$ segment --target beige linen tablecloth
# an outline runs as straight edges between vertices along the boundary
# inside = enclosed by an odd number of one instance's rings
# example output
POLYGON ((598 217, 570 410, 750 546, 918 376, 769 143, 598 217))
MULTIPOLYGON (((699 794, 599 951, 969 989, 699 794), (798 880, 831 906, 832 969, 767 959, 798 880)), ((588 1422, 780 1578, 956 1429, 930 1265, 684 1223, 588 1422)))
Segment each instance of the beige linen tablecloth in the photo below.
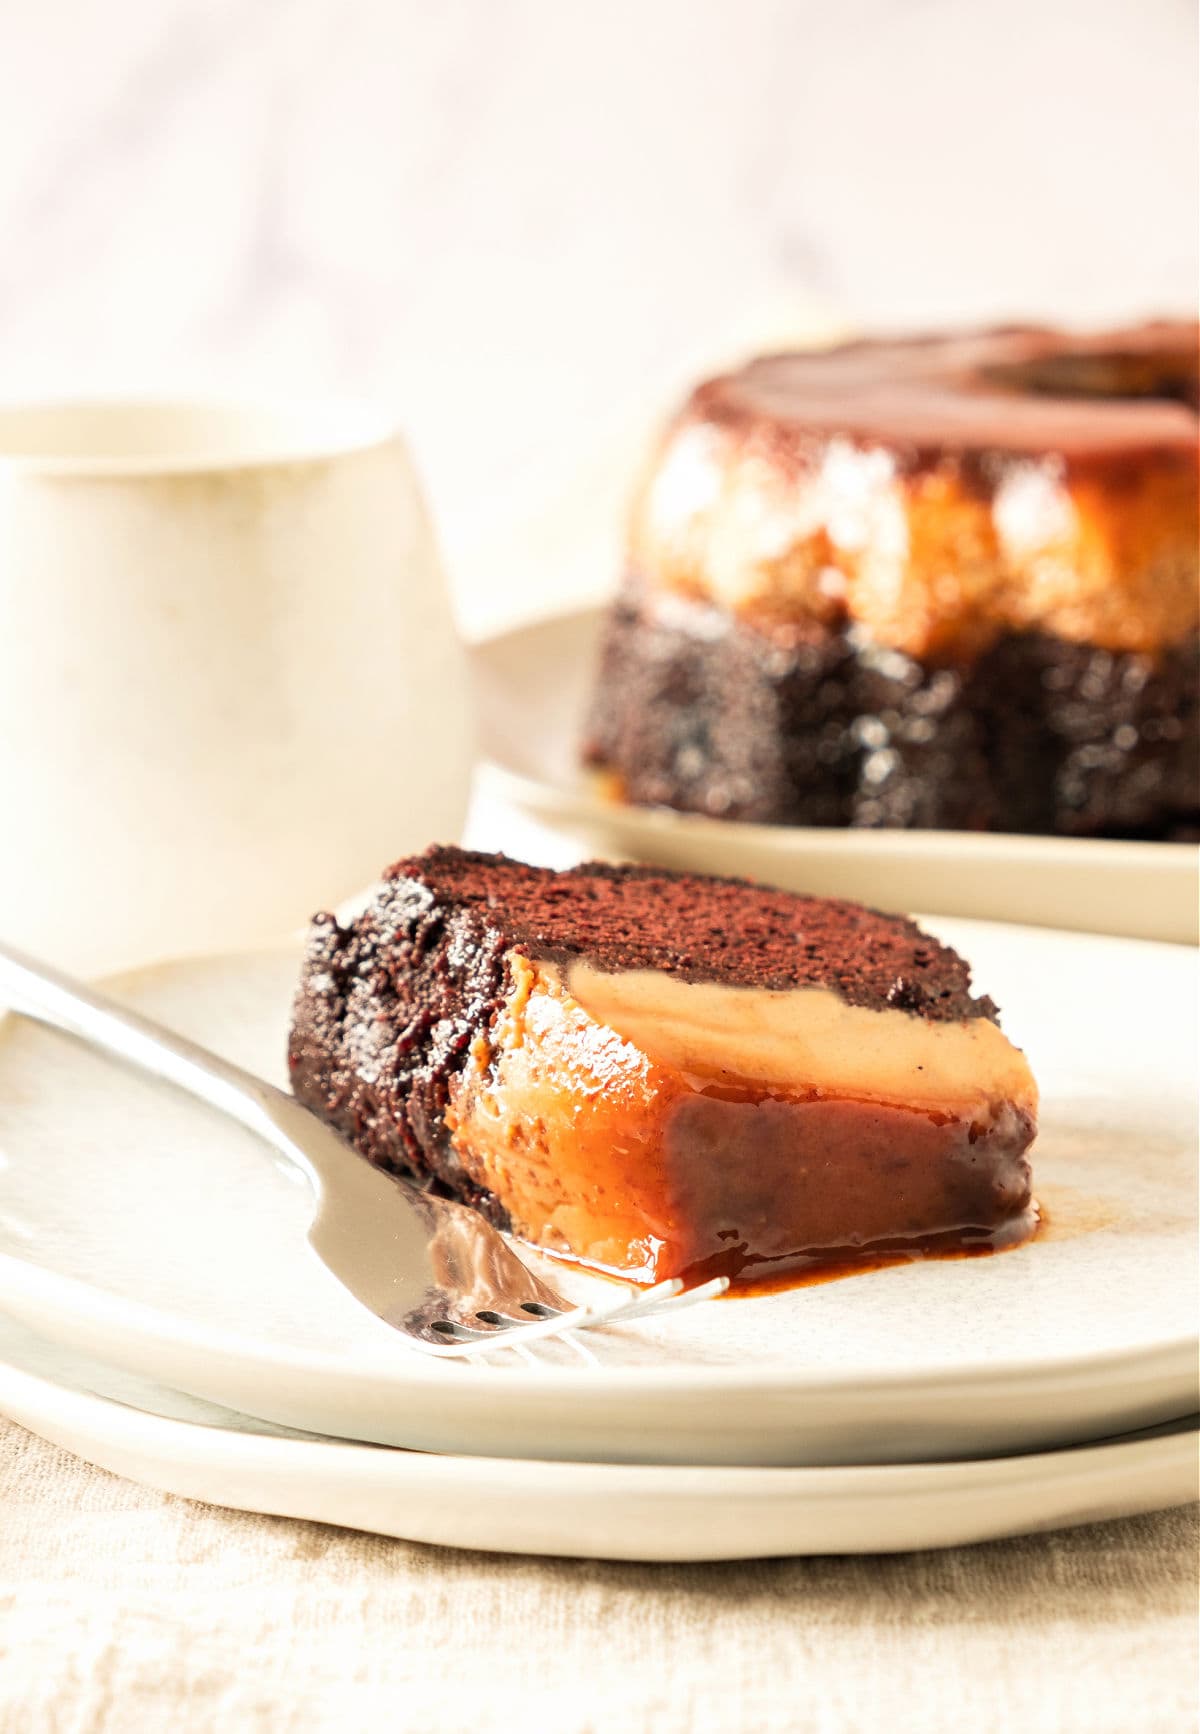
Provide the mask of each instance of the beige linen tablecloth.
POLYGON ((0 1729, 5 1734, 260 1734, 371 1730, 373 1734, 705 1734, 711 1730, 903 1733, 947 1729, 1010 1734, 1194 1734, 1197 1718, 1197 1516, 1193 1509, 950 1552, 697 1566, 643 1566, 442 1551, 314 1524, 217 1510, 121 1481, 0 1420, 0 1729))

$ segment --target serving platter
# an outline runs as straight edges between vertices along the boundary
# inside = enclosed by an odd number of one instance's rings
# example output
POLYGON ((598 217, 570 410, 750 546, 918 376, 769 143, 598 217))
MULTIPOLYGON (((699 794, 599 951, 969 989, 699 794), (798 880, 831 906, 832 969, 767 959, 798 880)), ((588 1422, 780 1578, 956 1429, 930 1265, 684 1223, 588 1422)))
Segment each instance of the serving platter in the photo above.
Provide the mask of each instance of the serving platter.
POLYGON ((472 651, 485 761, 476 774, 471 841, 486 839, 488 811, 503 809, 507 835, 526 833, 525 853, 552 866, 584 855, 652 862, 678 869, 751 876, 792 890, 849 897, 889 910, 925 909, 939 913, 1194 944, 1200 934, 1200 851, 1193 844, 928 831, 869 830, 756 825, 615 803, 578 764, 578 748, 595 672, 603 615, 592 609, 538 622, 487 640, 472 651))
MULTIPOLYGON (((587 1336, 594 1360, 545 1349, 529 1365, 509 1354, 490 1365, 429 1362, 351 1300, 306 1248, 307 1193, 251 1136, 196 1105, 15 1017, 0 1022, 0 1308, 42 1336, 110 1367, 278 1425, 344 1438, 476 1456, 738 1466, 889 1464, 975 1457, 1073 1444, 1177 1418, 1197 1408, 1196 1128, 1194 955, 1180 947, 938 919, 929 925, 973 961, 978 984, 999 999, 1009 1032, 1028 1052, 1043 1089, 1042 1127, 1033 1162, 1047 1226, 1032 1244, 996 1257, 915 1263, 784 1293, 714 1302, 674 1317, 587 1336)), ((299 952, 291 943, 261 951, 163 964, 116 980, 113 989, 137 1007, 278 1081, 299 952)), ((555 1268, 555 1279, 582 1298, 601 1280, 555 1268)))

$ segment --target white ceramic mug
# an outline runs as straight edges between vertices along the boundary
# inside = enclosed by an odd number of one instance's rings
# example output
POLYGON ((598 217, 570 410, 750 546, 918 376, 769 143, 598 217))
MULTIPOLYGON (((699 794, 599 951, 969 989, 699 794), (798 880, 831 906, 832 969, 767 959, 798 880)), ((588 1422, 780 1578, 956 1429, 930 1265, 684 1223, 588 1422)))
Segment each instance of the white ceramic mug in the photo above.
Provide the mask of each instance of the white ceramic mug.
POLYGON ((465 665, 424 504, 401 438, 360 411, 227 405, 116 403, 0 408, 0 936, 80 970, 95 971, 172 953, 234 948, 285 932, 364 886, 391 858, 458 835, 465 806, 473 740, 465 665))

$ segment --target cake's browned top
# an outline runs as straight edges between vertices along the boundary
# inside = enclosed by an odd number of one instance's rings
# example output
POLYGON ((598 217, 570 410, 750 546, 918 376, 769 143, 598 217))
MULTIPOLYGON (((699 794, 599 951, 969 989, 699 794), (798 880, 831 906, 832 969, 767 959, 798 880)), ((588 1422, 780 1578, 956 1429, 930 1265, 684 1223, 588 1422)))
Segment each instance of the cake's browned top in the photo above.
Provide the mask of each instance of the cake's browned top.
POLYGON ((830 989, 854 1006, 907 1010, 939 1022, 996 1014, 991 1000, 971 997, 969 968, 961 958, 906 919, 877 912, 851 902, 805 897, 739 880, 674 873, 660 869, 590 863, 560 873, 528 866, 505 857, 437 847, 391 866, 385 878, 402 894, 418 887, 430 902, 429 916, 439 913, 478 935, 475 942, 561 963, 583 960, 602 971, 657 970, 688 979, 775 990, 812 987, 830 989))
POLYGON ((852 342, 828 350, 764 356, 697 389, 692 407, 714 422, 769 422, 778 427, 837 434, 921 453, 960 450, 1061 455, 1068 460, 1175 451, 1185 457, 1196 454, 1200 327, 1190 321, 1158 321, 1096 336, 1077 336, 1035 327, 1011 327, 966 334, 852 342))

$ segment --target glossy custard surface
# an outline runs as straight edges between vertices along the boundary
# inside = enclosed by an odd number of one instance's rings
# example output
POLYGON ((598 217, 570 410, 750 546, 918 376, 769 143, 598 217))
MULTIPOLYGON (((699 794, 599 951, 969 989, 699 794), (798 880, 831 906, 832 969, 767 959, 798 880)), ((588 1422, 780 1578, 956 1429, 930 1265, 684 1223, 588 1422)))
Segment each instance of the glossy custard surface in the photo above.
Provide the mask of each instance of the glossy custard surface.
MULTIPOLYGON (((1034 1228, 1026 1150, 1033 1133, 1037 1094, 1023 1059, 992 1024, 996 1049, 970 1088, 955 1087, 938 1104, 934 1088, 906 1101, 834 1092, 827 1062, 814 1064, 812 1080, 750 1076, 712 1065, 712 1050, 693 1053, 687 1070, 590 1016, 556 970, 514 955, 510 996, 452 1090, 447 1120, 456 1154, 474 1183, 504 1200, 515 1233, 553 1252, 647 1282, 670 1276, 729 1275, 736 1283, 902 1254, 985 1246, 1022 1239, 1034 1228)), ((893 1026, 899 1043, 922 1021, 904 1012, 858 1012, 893 1026)), ((970 1025, 941 1025, 942 1035, 973 1043, 970 1025)))

